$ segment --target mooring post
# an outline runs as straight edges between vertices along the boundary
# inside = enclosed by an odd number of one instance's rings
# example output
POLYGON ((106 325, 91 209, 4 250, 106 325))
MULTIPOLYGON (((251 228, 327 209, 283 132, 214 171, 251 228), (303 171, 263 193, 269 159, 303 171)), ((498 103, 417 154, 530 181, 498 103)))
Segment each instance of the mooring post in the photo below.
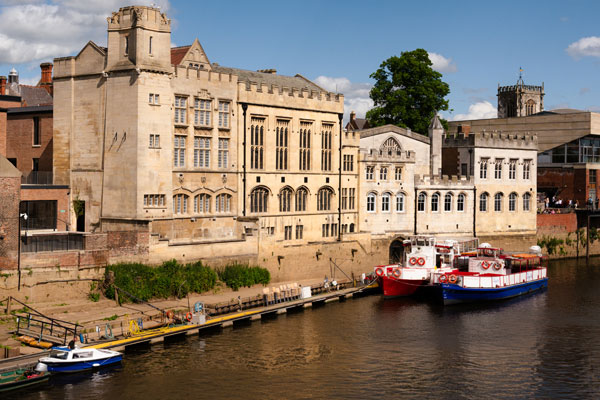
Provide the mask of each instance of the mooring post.
POLYGON ((589 239, 590 225, 590 216, 588 213, 587 217, 586 236, 586 262, 590 261, 589 260, 589 251, 590 243, 589 239))
POLYGON ((11 311, 11 304, 12 296, 9 296, 7 301, 6 314, 9 315, 10 315, 11 311))
POLYGON ((119 306, 120 306, 119 300, 118 289, 115 285, 114 289, 115 287, 115 297, 116 305, 119 306))

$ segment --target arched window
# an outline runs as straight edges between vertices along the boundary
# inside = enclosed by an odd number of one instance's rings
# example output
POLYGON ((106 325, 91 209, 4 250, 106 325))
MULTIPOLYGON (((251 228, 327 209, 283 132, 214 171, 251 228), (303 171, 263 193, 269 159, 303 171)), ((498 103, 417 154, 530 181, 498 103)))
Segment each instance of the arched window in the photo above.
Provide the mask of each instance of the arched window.
POLYGON ((404 212, 404 197, 405 197, 403 193, 398 193, 396 196, 396 212, 404 212))
POLYGON ((457 211, 461 212, 464 211, 465 203, 465 198, 466 198, 465 194, 462 193, 458 195, 457 200, 457 211))
POLYGON ((523 196, 523 211, 530 211, 531 195, 530 193, 525 193, 523 196))
POLYGON ((390 201, 391 197, 389 193, 385 193, 382 195, 381 202, 381 211, 384 212, 389 212, 390 210, 390 201))
POLYGON ((501 193, 496 193, 494 197, 494 211, 499 212, 503 211, 502 210, 503 194, 501 193))
POLYGON ((439 211, 439 202, 440 194, 438 193, 434 193, 431 198, 431 210, 432 212, 436 212, 439 211))
POLYGON ((444 197, 444 211, 452 211, 453 195, 452 193, 447 193, 444 197))
POLYGON ((536 104, 534 100, 531 99, 526 102, 526 117, 535 113, 536 104))
POLYGON ((281 190, 279 197, 279 211, 282 212, 288 212, 291 210, 291 206, 292 190, 288 187, 286 187, 281 190))
POLYGON ((308 190, 303 187, 301 187, 297 189, 295 199, 296 203, 295 204, 295 210, 298 211, 306 211, 307 198, 308 194, 308 190))
POLYGON ((318 211, 323 211, 330 210, 331 208, 331 201, 333 193, 333 189, 326 187, 319 189, 317 196, 317 203, 318 201, 317 207, 318 211))
POLYGON ((211 196, 208 194, 203 193, 203 194, 196 195, 194 198, 194 213, 210 213, 211 196))
POLYGON ((173 213, 176 214, 185 214, 187 213, 187 209, 189 196, 184 194, 177 194, 173 196, 173 213))
POLYGON ((488 193, 482 193, 480 196, 479 208, 480 212, 486 212, 488 207, 487 205, 488 201, 488 193))
POLYGON ((380 149, 380 153, 384 155, 396 155, 400 153, 401 149, 400 145, 399 144, 395 139, 390 137, 381 145, 380 149))
POLYGON ((419 211, 425 211, 425 206, 427 198, 427 196, 424 192, 420 192, 418 196, 417 209, 419 211))
POLYGON ((354 227, 355 227, 354 223, 351 223, 349 226, 349 232, 352 232, 350 233, 354 232, 354 227))
POLYGON ((221 213, 223 213, 230 212, 230 208, 231 200, 232 196, 229 194, 221 194, 216 196, 216 212, 221 213))
POLYGON ((375 212, 376 202, 376 195, 373 193, 369 193, 367 196, 367 212, 375 212))
POLYGON ((251 118, 250 135, 250 169, 263 169, 264 164, 264 130, 265 118, 251 118))
POLYGON ((253 189, 250 196, 251 206, 251 212, 256 213, 263 213, 268 211, 268 201, 269 191, 264 187, 258 187, 253 189))
POLYGON ((388 171, 387 167, 381 167, 380 170, 380 180, 384 181, 388 179, 387 178, 388 171))
POLYGON ((513 192, 509 196, 509 211, 515 211, 516 209, 517 198, 517 194, 513 192))

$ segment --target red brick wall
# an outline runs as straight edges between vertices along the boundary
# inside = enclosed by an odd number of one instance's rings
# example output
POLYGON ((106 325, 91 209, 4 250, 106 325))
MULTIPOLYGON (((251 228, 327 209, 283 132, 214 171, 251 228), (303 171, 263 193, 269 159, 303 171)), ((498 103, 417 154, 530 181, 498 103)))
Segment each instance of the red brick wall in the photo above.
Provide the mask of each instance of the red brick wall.
POLYGON ((577 230, 577 217, 575 213, 567 213, 563 214, 537 214, 537 226, 538 234, 555 234, 561 232, 573 232, 577 230))
POLYGON ((113 231, 107 233, 107 246, 111 259, 117 260, 124 259, 128 259, 137 258, 138 262, 143 262, 147 259, 149 251, 149 245, 150 233, 147 231, 113 231))
POLYGON ((17 269, 18 249, 18 223, 20 192, 20 178, 0 178, 0 269, 17 269))
POLYGON ((7 136, 6 138, 7 120, 7 115, 5 111, 0 111, 0 155, 7 157, 6 156, 6 148, 7 142, 6 144, 7 136))
POLYGON ((17 158, 17 168, 26 175, 32 170, 33 158, 39 158, 39 171, 52 171, 52 151, 53 119, 51 113, 41 113, 39 114, 20 114, 8 115, 7 124, 7 158, 17 158), (33 146, 33 117, 38 117, 40 121, 40 146, 33 146))
MULTIPOLYGON (((27 186, 23 186, 21 190, 21 201, 48 200, 57 200, 57 230, 66 230, 66 226, 69 221, 70 210, 69 197, 69 189, 65 188, 31 188, 27 186), (64 213, 60 211, 64 209, 64 213)), ((75 230, 75 226, 69 226, 69 230, 75 230)))
POLYGON ((538 169, 537 181, 538 189, 541 191, 547 188, 555 188, 558 194, 557 197, 565 201, 572 200, 577 200, 581 208, 585 206, 588 196, 588 188, 596 188, 597 196, 600 197, 600 193, 598 190, 598 182, 600 182, 600 172, 598 175, 596 185, 588 185, 588 171, 584 168, 551 168, 543 167, 538 169))

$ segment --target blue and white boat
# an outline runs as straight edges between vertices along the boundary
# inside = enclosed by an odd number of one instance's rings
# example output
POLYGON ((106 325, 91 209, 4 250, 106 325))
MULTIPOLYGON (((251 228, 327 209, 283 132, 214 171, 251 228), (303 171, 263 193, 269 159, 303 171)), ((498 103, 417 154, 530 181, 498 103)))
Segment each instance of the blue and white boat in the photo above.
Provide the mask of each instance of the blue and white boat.
POLYGON ((122 362, 122 354, 118 352, 110 350, 90 348, 72 349, 58 347, 52 349, 50 355, 47 357, 40 358, 36 368, 37 371, 47 371, 52 373, 69 372, 78 372, 102 367, 116 364, 122 362))
POLYGON ((503 254, 501 249, 493 248, 487 243, 478 248, 476 257, 470 257, 468 264, 468 271, 453 270, 452 272, 441 272, 432 274, 433 283, 438 285, 441 296, 445 305, 469 302, 479 302, 501 300, 511 298, 544 289, 548 287, 547 269, 544 265, 545 258, 541 256, 538 246, 531 247, 530 253, 512 254, 503 254))

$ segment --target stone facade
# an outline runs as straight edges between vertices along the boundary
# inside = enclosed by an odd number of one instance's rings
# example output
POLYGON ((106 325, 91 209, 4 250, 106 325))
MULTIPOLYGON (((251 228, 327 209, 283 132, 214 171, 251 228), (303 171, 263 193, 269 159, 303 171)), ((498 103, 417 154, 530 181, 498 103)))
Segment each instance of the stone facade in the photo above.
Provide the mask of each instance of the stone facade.
POLYGON ((0 263, 1 269, 16 269, 18 261, 19 211, 21 174, 4 156, 0 155, 0 263))
POLYGON ((541 86, 525 85, 521 76, 515 86, 498 86, 498 118, 504 118, 528 116, 544 111, 543 99, 544 95, 544 88, 543 83, 541 86))

